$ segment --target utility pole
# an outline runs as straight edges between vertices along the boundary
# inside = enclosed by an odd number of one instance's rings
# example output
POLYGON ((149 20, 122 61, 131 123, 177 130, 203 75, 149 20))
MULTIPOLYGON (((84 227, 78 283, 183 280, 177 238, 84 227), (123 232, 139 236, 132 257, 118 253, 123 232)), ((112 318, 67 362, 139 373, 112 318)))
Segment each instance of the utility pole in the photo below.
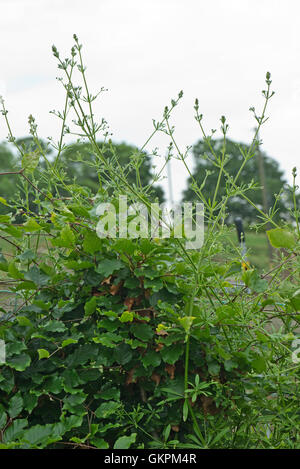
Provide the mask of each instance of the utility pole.
MULTIPOLYGON (((265 172, 264 165, 264 161, 262 153, 260 149, 260 145, 258 145, 257 150, 257 156, 259 175, 259 181, 262 188, 261 195, 262 193, 262 204, 264 213, 268 214, 269 208, 269 203, 268 192, 266 184, 265 172)), ((272 261, 273 253, 273 249, 267 237, 270 263, 272 261)), ((266 227, 267 229, 271 229, 270 223, 267 223, 266 227)), ((257 133, 257 139, 259 142, 259 136, 257 133)))
POLYGON ((171 166, 171 159, 169 159, 167 163, 167 174, 168 180, 169 198, 169 203, 171 207, 172 208, 174 204, 173 191, 172 179, 171 166))

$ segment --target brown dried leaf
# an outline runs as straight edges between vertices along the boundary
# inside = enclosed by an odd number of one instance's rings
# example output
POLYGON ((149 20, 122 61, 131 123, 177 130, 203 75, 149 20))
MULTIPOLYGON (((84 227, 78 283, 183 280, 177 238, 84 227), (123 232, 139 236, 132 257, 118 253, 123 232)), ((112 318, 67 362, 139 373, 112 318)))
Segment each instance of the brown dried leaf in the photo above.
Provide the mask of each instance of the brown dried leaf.
POLYGON ((154 373, 152 374, 151 379, 156 383, 154 384, 159 385, 161 378, 161 376, 156 373, 152 372, 154 373))
POLYGON ((201 400, 203 408, 204 415, 208 415, 207 414, 211 415, 215 415, 219 413, 220 411, 216 406, 215 401, 214 403, 213 398, 205 396, 201 396, 201 400))
POLYGON ((106 295, 106 292, 93 291, 92 294, 93 292, 93 296, 97 296, 97 297, 106 295))
POLYGON ((113 294, 113 296, 117 294, 122 284, 122 282, 120 282, 116 285, 114 284, 110 286, 110 292, 112 296, 113 294))
POLYGON ((158 343, 156 348, 155 351, 158 352, 165 346, 161 343, 158 343))
POLYGON ((169 374, 171 380, 174 379, 175 367, 175 365, 171 365, 167 364, 165 367, 165 371, 169 374))
POLYGON ((156 334, 160 336, 167 336, 168 334, 169 333, 165 330, 163 329, 159 331, 156 331, 156 334))
POLYGON ((138 306, 140 305, 142 300, 142 296, 138 296, 140 297, 136 297, 135 300, 135 305, 138 306))
POLYGON ((128 385, 133 384, 131 383, 136 383, 137 379, 138 378, 134 378, 133 376, 136 368, 132 368, 128 373, 125 384, 128 385))
POLYGON ((131 309, 134 303, 135 299, 136 298, 132 298, 128 297, 124 300, 124 305, 127 307, 128 311, 131 311, 131 309))
POLYGON ((101 283, 101 285, 106 285, 104 284, 109 285, 110 285, 111 280, 112 276, 111 274, 108 278, 104 279, 101 283))

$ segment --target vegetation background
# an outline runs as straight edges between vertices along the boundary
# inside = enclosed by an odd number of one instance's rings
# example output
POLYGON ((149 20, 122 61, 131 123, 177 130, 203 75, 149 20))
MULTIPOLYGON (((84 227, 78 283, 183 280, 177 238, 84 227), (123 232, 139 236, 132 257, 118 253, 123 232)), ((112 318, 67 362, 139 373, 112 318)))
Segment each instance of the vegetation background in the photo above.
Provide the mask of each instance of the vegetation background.
MULTIPOLYGON (((133 131, 138 137, 135 145, 114 140, 104 114, 106 89, 90 86, 81 42, 75 34, 67 58, 54 44, 52 52, 58 67, 58 79, 63 95, 51 94, 53 114, 60 126, 55 138, 31 113, 28 118, 29 138, 21 129, 16 102, 1 98, 1 115, 9 144, 1 144, 1 171, 0 258, 1 284, 0 337, 6 344, 7 359, 0 364, 0 449, 63 448, 110 449, 147 448, 299 448, 299 313, 300 305, 299 274, 299 196, 294 153, 290 151, 290 139, 279 133, 275 121, 277 153, 281 159, 280 138, 284 140, 287 165, 294 161, 289 177, 262 149, 260 135, 267 135, 270 99, 274 103, 271 74, 267 71, 261 101, 250 108, 251 124, 238 118, 237 132, 241 131, 236 144, 226 117, 221 114, 215 131, 205 113, 209 101, 196 98, 193 102, 195 138, 191 138, 185 112, 178 120, 183 92, 174 92, 158 118, 152 119, 150 135, 139 142, 143 99, 138 88, 141 59, 130 62, 125 53, 123 63, 130 63, 123 75, 111 52, 108 62, 94 50, 95 63, 113 71, 118 80, 124 76, 117 100, 110 108, 126 120, 126 142, 132 142, 133 131), (168 173, 178 196, 185 183, 184 199, 201 201, 204 205, 206 229, 204 243, 200 250, 186 250, 184 241, 172 236, 168 239, 99 239, 95 231, 98 203, 111 201, 117 209, 118 196, 126 194, 131 202, 141 202, 149 209, 152 201, 172 197, 161 177, 168 173), (253 231, 246 233, 247 247, 252 246, 252 255, 238 245, 232 222, 242 209, 242 218, 253 231), (124 108, 129 82, 135 86, 135 99, 124 108), (138 116, 133 127, 132 115, 138 116), (57 107, 56 97, 63 98, 57 107), (188 178, 183 181, 183 168, 188 178)), ((148 47, 167 58, 163 66, 177 65, 176 74, 165 68, 164 77, 169 94, 176 81, 186 76, 185 59, 204 75, 202 60, 189 61, 202 48, 199 18, 177 2, 165 2, 165 14, 173 11, 173 38, 178 37, 177 47, 166 47, 160 36, 140 34, 140 42, 136 40, 139 29, 150 22, 148 18, 132 30, 135 43, 140 44, 145 58, 148 47), (181 46, 184 33, 176 35, 176 18, 182 10, 180 21, 189 18, 188 30, 193 32, 181 46), (194 38, 196 46, 187 52, 185 47, 194 38)), ((216 61, 212 51, 226 50, 224 38, 231 44, 244 46, 251 37, 237 42, 237 33, 245 30, 244 23, 229 30, 223 15, 231 20, 232 6, 242 15, 253 8, 253 4, 216 2, 213 6, 216 26, 221 19, 221 26, 206 57, 207 80, 213 85, 210 103, 211 110, 222 95, 226 96, 222 111, 238 109, 243 97, 248 100, 249 74, 231 75, 232 96, 224 92, 224 73, 220 73, 220 63, 224 63, 224 54, 216 61), (210 61, 218 65, 211 76, 210 61)), ((260 2, 265 35, 256 63, 265 58, 264 49, 273 51, 274 23, 268 24, 270 2, 260 2)), ((128 26, 124 20, 140 7, 133 1, 126 17, 121 7, 117 14, 127 32, 128 26)), ((117 44, 125 52, 128 46, 116 30, 117 44)), ((276 4, 274 16, 283 21, 287 18, 276 4)), ((77 5, 73 9, 63 30, 66 35, 77 5)), ((109 23, 94 11, 92 17, 111 26, 114 16, 109 23)), ((143 14, 154 9, 145 1, 143 14)), ((30 2, 34 13, 40 12, 36 2, 30 2)), ((38 107, 41 101, 37 93, 33 101, 38 107)), ((144 99, 154 102, 154 93, 144 99)), ((13 73, 15 63, 5 73, 13 73)))

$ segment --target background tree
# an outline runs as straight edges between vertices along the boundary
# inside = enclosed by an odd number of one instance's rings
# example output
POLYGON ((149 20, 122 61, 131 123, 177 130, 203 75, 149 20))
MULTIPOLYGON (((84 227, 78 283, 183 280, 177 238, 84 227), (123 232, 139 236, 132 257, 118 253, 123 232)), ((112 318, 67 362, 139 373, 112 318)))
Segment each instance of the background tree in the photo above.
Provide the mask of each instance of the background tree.
MULTIPOLYGON (((75 181, 79 186, 89 188, 92 194, 95 194, 99 188, 99 178, 94 166, 95 156, 91 148, 90 144, 81 143, 67 145, 60 156, 60 166, 63 170, 66 176, 66 182, 71 183, 75 181)), ((151 157, 145 152, 140 152, 137 147, 125 143, 115 144, 100 144, 106 157, 111 160, 113 165, 116 157, 119 163, 127 174, 128 180, 131 184, 137 184, 137 176, 136 171, 131 167, 126 168, 130 161, 135 161, 135 164, 139 166, 139 175, 142 186, 146 186, 152 183, 153 177, 151 157)), ((21 169, 21 159, 10 151, 6 143, 0 144, 0 171, 4 172, 21 169)), ((18 184, 18 175, 15 179, 10 176, 2 176, 1 185, 0 196, 8 200, 15 195, 18 184)), ((17 139, 17 144, 27 152, 33 151, 37 150, 37 146, 33 141, 32 136, 17 139)), ((151 195, 153 199, 158 198, 160 202, 164 201, 164 190, 159 186, 153 186, 151 190, 151 195)), ((51 147, 41 140, 40 144, 46 153, 48 158, 53 161, 56 154, 51 147)), ((41 156, 39 164, 39 169, 45 169, 45 162, 41 156)), ((0 213, 6 213, 10 210, 7 207, 1 204, 0 213)), ((40 187, 46 186, 51 192, 46 180, 40 181, 40 187)), ((101 180, 107 181, 105 173, 101 173, 101 180)), ((61 195, 67 195, 66 191, 62 188, 60 188, 61 195)))
MULTIPOLYGON (((206 198, 212 200, 217 182, 218 174, 218 169, 210 162, 211 153, 207 145, 201 139, 193 148, 193 153, 195 164, 193 176, 200 186, 209 172, 206 181, 202 191, 206 198)), ((263 160, 264 166, 266 186, 268 197, 268 206, 271 207, 275 201, 275 195, 281 191, 286 181, 277 161, 261 152, 263 160)), ((263 208, 262 193, 260 188, 258 160, 255 154, 249 161, 239 176, 239 184, 249 184, 252 180, 257 183, 258 189, 251 189, 248 193, 249 198, 262 209, 263 208)), ((235 196, 230 199, 228 205, 228 215, 230 220, 240 215, 247 222, 257 221, 257 211, 240 196, 235 196)), ((238 146, 241 146, 247 151, 249 146, 232 141, 228 139, 226 143, 226 154, 228 158, 225 168, 229 174, 235 176, 239 170, 243 157, 238 146)), ((275 218, 287 217, 288 204, 284 195, 277 204, 278 211, 275 218)), ((192 189, 192 180, 190 177, 187 182, 187 188, 184 192, 183 197, 183 201, 193 201, 196 197, 192 189)), ((218 201, 226 192, 226 177, 223 173, 220 183, 218 195, 218 201)), ((221 152, 223 139, 211 140, 212 147, 217 154, 221 152)))
MULTIPOLYGON (((18 170, 18 159, 12 151, 11 151, 6 143, 0 143, 0 172, 8 172, 18 170)), ((11 174, 6 176, 1 176, 0 196, 8 201, 15 197, 17 188, 16 187, 16 182, 11 174)), ((5 214, 12 210, 8 207, 4 205, 4 204, 0 204, 0 214, 5 214)))
MULTIPOLYGON (((60 163, 70 179, 75 178, 77 183, 83 187, 89 187, 93 194, 99 189, 99 179, 94 167, 89 164, 95 161, 95 156, 90 144, 84 143, 77 143, 66 147, 61 156, 60 163)), ((98 143, 102 150, 104 156, 113 163, 117 160, 126 173, 129 183, 134 184, 138 184, 136 171, 131 167, 127 169, 127 166, 131 160, 139 167, 139 175, 142 186, 146 186, 152 183, 153 179, 152 163, 150 155, 145 152, 141 152, 137 147, 124 143, 98 143)), ((152 187, 152 198, 158 197, 160 202, 164 201, 164 194, 163 190, 160 186, 152 187)), ((101 174, 102 180, 106 180, 105 172, 101 174)))

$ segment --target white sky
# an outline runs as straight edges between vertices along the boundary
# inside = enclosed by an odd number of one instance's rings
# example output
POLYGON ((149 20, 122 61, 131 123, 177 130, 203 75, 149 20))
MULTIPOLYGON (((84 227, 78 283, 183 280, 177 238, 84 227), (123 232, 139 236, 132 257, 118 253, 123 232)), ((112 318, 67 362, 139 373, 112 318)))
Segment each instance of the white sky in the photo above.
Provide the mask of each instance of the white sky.
MULTIPOLYGON (((57 119, 48 112, 52 109, 62 109, 64 97, 62 87, 54 78, 59 75, 51 49, 53 42, 65 58, 74 42, 72 37, 75 32, 82 43, 90 88, 95 91, 104 85, 110 91, 100 98, 96 109, 97 115, 107 118, 116 141, 124 141, 141 146, 152 131, 152 118, 159 119, 165 106, 182 89, 185 95, 174 115, 178 143, 184 149, 186 145, 193 145, 201 136, 193 115, 194 98, 198 97, 207 130, 220 127, 219 119, 224 113, 230 125, 229 137, 246 143, 250 141, 255 122, 248 108, 253 105, 259 110, 263 102, 260 91, 265 88, 265 71, 271 71, 275 95, 271 101, 268 114, 270 118, 261 133, 264 151, 279 161, 289 180, 292 167, 299 165, 300 83, 300 2, 294 0, 146 0, 0 0, 0 49, 1 53, 0 92, 5 99, 14 133, 18 138, 28 134, 27 116, 32 113, 38 122, 40 136, 44 138, 51 135, 57 140, 59 131, 57 119)), ((175 162, 172 167, 174 191, 177 201, 184 186, 186 175, 181 163, 175 162)), ((158 144, 163 155, 169 141, 162 137, 150 143, 149 152, 158 144)), ((8 132, 0 119, 0 140, 4 139, 8 132)))

